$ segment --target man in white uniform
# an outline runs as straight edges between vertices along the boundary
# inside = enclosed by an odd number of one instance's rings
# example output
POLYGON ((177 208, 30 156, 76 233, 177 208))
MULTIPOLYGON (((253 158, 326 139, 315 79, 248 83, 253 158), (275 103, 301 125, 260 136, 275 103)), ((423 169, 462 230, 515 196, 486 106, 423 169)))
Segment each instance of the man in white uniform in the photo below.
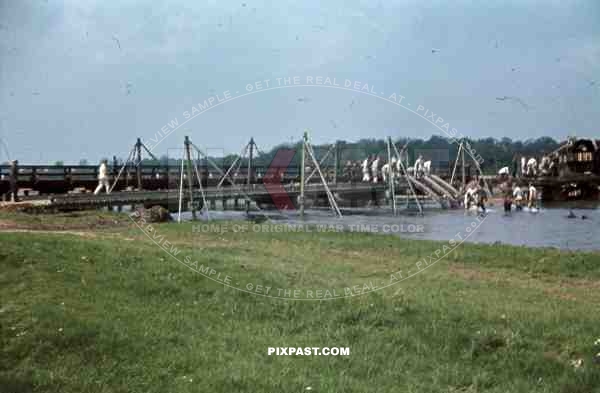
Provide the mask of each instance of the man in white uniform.
POLYGON ((509 171, 509 167, 506 166, 502 168, 498 171, 498 175, 504 175, 508 176, 510 172, 509 171))
POLYGON ((109 178, 108 173, 107 160, 103 160, 100 165, 99 170, 98 177, 99 183, 97 187, 94 192, 95 195, 99 194, 103 187, 108 195, 110 193, 110 189, 109 178))
POLYGON ((421 177, 422 171, 423 159, 422 155, 419 155, 416 161, 414 166, 415 174, 417 178, 421 177))
POLYGON ((425 175, 430 175, 431 169, 431 161, 429 160, 430 161, 425 161, 423 165, 423 171, 425 175))
POLYGON ((541 162, 539 166, 539 170, 542 175, 548 175, 550 170, 550 166, 551 160, 550 162, 550 157, 546 156, 543 156, 541 162))
POLYGON ((470 209, 471 205, 471 204, 475 202, 474 195, 476 191, 476 190, 471 188, 467 188, 464 198, 464 206, 466 210, 470 209))
POLYGON ((531 208, 536 208, 537 206, 537 191, 535 187, 534 187, 532 183, 529 184, 528 202, 528 206, 531 210, 531 208))
POLYGON ((391 178, 393 179, 397 178, 397 161, 395 157, 392 157, 391 162, 389 166, 390 174, 391 178))
MULTIPOLYGON (((396 163, 396 168, 397 176, 401 176, 400 175, 402 172, 402 164, 401 160, 397 160, 396 163)), ((408 171, 408 167, 406 170, 408 171)))
POLYGON ((529 159, 527 163, 527 176, 535 176, 537 171, 537 160, 533 157, 529 159))
POLYGON ((362 166, 363 177, 362 181, 365 182, 369 182, 370 180, 368 164, 369 164, 369 160, 368 157, 363 161, 362 166))
POLYGON ((380 157, 376 156, 372 164, 371 169, 373 179, 373 183, 377 183, 379 179, 379 173, 378 175, 379 165, 379 158, 380 157))
POLYGON ((387 163, 382 166, 382 179, 384 183, 388 181, 388 179, 390 180, 393 178, 390 173, 390 165, 391 164, 387 163))
POLYGON ((518 185, 514 187, 513 194, 515 204, 515 208, 518 210, 521 210, 522 208, 523 193, 520 187, 518 185))

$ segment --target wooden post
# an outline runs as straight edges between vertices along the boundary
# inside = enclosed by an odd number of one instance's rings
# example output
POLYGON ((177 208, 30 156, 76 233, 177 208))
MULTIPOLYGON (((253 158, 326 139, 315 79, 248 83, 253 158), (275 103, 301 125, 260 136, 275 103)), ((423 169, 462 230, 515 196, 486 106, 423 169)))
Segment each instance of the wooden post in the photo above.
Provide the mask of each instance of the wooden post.
POLYGON ((36 167, 32 167, 31 182, 34 188, 35 188, 38 182, 37 169, 36 167))
POLYGON ((462 147, 461 151, 462 155, 461 154, 462 166, 462 190, 464 191, 466 186, 465 167, 465 162, 464 145, 463 147, 464 140, 460 142, 462 147))
POLYGON ((395 179, 394 178, 394 173, 391 162, 391 137, 388 137, 387 149, 388 157, 388 177, 389 190, 392 200, 392 206, 393 214, 396 215, 396 202, 394 186, 395 179))
POLYGON ((452 172, 450 180, 450 184, 453 185, 456 171, 461 154, 462 148, 462 140, 458 148, 457 154, 452 172))
POLYGON ((192 215, 194 220, 197 218, 194 204, 193 195, 193 180, 192 173, 191 144, 188 136, 185 136, 184 144, 187 164, 187 169, 188 185, 190 205, 192 211, 192 215))
POLYGON ((64 169, 65 177, 67 180, 69 190, 72 190, 73 188, 73 184, 71 172, 72 167, 65 167, 64 169))
POLYGON ((337 178, 339 167, 339 142, 337 141, 335 142, 334 153, 334 165, 333 184, 337 186, 337 178))
POLYGON ((179 174, 180 178, 179 194, 178 215, 178 223, 182 222, 181 221, 182 202, 183 200, 183 175, 184 163, 184 159, 182 156, 181 161, 181 169, 179 174))
POLYGON ((19 161, 15 160, 11 162, 10 175, 10 191, 11 201, 16 202, 18 202, 18 172, 19 174, 18 166, 18 162, 19 161))
MULTIPOLYGON (((198 170, 198 175, 200 179, 199 180, 202 186, 204 186, 205 185, 201 183, 203 182, 202 175, 202 169, 201 167, 202 159, 199 151, 197 151, 196 154, 196 164, 199 169, 198 170)), ((206 177, 207 180, 205 181, 208 181, 208 178, 206 177)))
POLYGON ((305 203, 305 187, 304 183, 305 173, 305 155, 306 145, 308 138, 308 134, 306 130, 303 136, 301 156, 300 187, 300 215, 303 219, 304 215, 305 203))
MULTIPOLYGON (((253 153, 254 141, 252 137, 249 143, 249 153, 247 173, 247 194, 248 192, 249 194, 252 182, 251 176, 252 178, 253 153)), ((248 215, 250 208, 250 200, 248 194, 246 197, 246 212, 248 215)))
POLYGON ((136 162, 137 182, 138 190, 142 191, 142 167, 141 169, 142 162, 141 153, 142 143, 140 138, 137 138, 136 147, 136 162))
POLYGON ((112 173, 115 179, 118 173, 118 166, 117 157, 115 156, 113 156, 113 168, 112 173))
POLYGON ((204 158, 200 159, 204 161, 204 174, 206 181, 206 187, 209 187, 210 185, 209 179, 210 177, 209 168, 208 157, 202 157, 204 158))
MULTIPOLYGON (((408 149, 407 147, 405 156, 406 158, 406 164, 405 168, 408 168, 409 166, 409 154, 408 149)), ((408 209, 409 205, 409 199, 410 199, 408 190, 407 189, 406 196, 406 206, 408 209)), ((407 172, 406 174, 405 172, 406 177, 408 176, 407 172)), ((406 179, 408 183, 409 180, 410 179, 406 179)), ((400 159, 399 159, 400 161, 402 160, 400 159)))

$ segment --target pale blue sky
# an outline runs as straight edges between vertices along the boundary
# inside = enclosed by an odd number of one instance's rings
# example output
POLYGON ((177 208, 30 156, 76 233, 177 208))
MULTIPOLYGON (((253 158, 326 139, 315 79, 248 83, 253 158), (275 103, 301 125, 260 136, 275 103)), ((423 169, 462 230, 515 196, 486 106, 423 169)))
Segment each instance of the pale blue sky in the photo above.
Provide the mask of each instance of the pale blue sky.
MULTIPOLYGON (((45 1, 1 0, 0 5, 0 137, 8 144, 12 157, 26 163, 63 161, 75 163, 82 157, 94 162, 105 156, 125 156, 138 135, 147 141, 172 119, 184 120, 183 112, 212 95, 245 90, 246 84, 274 78, 318 76, 367 82, 386 97, 393 93, 402 94, 413 109, 423 104, 466 136, 528 139, 547 135, 560 139, 570 134, 600 137, 600 2, 596 1, 338 1, 271 1, 93 1, 89 0, 45 1), (499 102, 496 97, 519 97, 499 102)), ((315 142, 390 136, 427 137, 440 131, 419 116, 377 98, 355 92, 315 87, 297 87, 262 92, 230 101, 196 117, 159 144, 154 151, 158 156, 180 146, 186 134, 203 146, 237 153, 252 134, 263 150, 301 135, 303 128, 312 128, 315 142)))

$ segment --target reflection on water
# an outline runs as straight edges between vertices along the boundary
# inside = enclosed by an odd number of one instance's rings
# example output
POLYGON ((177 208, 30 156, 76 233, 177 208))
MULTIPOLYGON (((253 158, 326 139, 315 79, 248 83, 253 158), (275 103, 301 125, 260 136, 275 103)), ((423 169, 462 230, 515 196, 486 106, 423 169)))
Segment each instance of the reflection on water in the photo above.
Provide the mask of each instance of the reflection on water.
MULTIPOLYGON (((572 209, 577 218, 567 218, 570 209, 563 207, 544 207, 536 214, 525 211, 516 212, 506 215, 500 207, 492 207, 478 229, 471 234, 467 241, 482 243, 502 243, 535 247, 555 247, 563 249, 600 250, 600 211, 597 207, 572 209)), ((425 211, 424 217, 405 212, 393 217, 389 208, 377 208, 373 209, 343 209, 344 217, 336 218, 330 210, 307 210, 303 221, 297 211, 283 213, 272 211, 264 212, 272 221, 297 225, 306 224, 343 226, 345 230, 358 231, 372 231, 390 233, 406 238, 437 240, 448 240, 456 237, 457 232, 462 231, 473 222, 475 216, 460 210, 437 210, 425 211)), ((242 219, 246 217, 244 212, 226 211, 210 211, 210 220, 235 219, 242 219)), ((191 215, 185 212, 184 218, 189 219, 191 215)), ((260 216, 261 212, 254 215, 260 216)))

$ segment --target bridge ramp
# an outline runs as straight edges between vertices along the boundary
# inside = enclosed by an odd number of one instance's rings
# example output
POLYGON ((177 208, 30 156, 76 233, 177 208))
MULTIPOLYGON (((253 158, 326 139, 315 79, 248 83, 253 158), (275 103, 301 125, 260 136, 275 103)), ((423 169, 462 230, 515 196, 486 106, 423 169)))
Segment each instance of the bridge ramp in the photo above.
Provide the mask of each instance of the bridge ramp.
POLYGON ((456 199, 454 196, 443 187, 436 182, 432 179, 426 176, 423 177, 418 180, 427 185, 431 190, 433 192, 440 198, 445 197, 449 200, 455 201, 456 199))
POLYGON ((459 190, 458 190, 449 183, 445 181, 441 178, 438 176, 434 174, 430 174, 428 177, 442 187, 447 191, 456 199, 461 197, 461 194, 459 190))
POLYGON ((445 204, 441 195, 433 190, 428 186, 415 178, 411 176, 407 176, 407 177, 414 187, 418 189, 426 194, 442 205, 444 205, 445 204))

